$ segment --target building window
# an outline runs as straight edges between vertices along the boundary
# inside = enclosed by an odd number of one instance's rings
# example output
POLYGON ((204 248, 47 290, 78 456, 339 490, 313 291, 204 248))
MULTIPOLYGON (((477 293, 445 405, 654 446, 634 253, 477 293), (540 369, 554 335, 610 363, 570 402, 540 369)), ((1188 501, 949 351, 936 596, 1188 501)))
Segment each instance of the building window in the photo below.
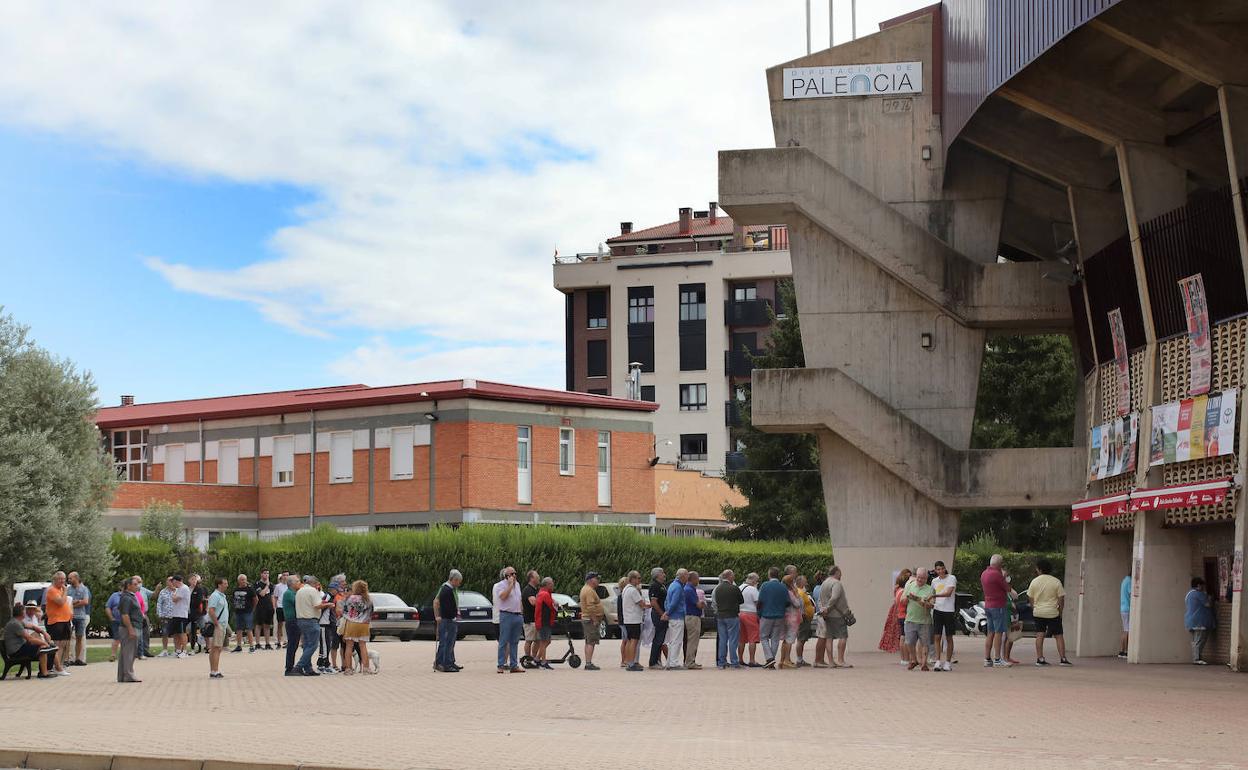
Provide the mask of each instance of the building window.
POLYGON ((679 337, 679 363, 681 371, 706 371, 706 335, 704 330, 697 333, 682 333, 679 337))
POLYGON ((679 321, 706 320, 706 297, 705 284, 684 284, 679 287, 680 304, 679 309, 679 321))
POLYGON ((181 483, 185 481, 185 472, 186 452, 184 444, 170 444, 165 446, 164 481, 170 483, 181 483))
POLYGON ((414 427, 397 427, 390 430, 390 480, 405 480, 412 479, 414 475, 414 427))
POLYGON ((682 461, 705 461, 707 458, 707 434, 682 434, 680 437, 680 454, 679 459, 682 461))
POLYGON ((607 431, 599 431, 597 443, 598 469, 598 505, 602 507, 611 506, 611 472, 610 468, 611 460, 610 442, 611 434, 607 431))
POLYGON ((608 395, 608 390, 604 388, 590 388, 587 392, 592 395, 599 395, 604 396, 608 395))
POLYGON ((531 426, 517 426, 517 488, 518 504, 531 504, 532 500, 531 479, 531 426))
POLYGON ((273 466, 273 487, 293 486, 294 480, 294 446, 295 440, 293 436, 282 436, 273 438, 272 462, 273 466))
POLYGON ((603 290, 593 290, 586 293, 587 315, 587 326, 591 329, 608 328, 608 293, 603 290))
POLYGON ((330 483, 349 483, 353 481, 353 435, 352 431, 330 433, 330 483))
POLYGON ((705 411, 707 407, 707 388, 706 384, 682 384, 680 387, 680 411, 705 411))
MULTIPOLYGON (((654 338, 652 333, 638 335, 629 335, 628 342, 629 363, 641 363, 641 372, 654 372, 654 338)), ((650 330, 654 327, 642 327, 650 330)))
POLYGON ((656 393, 655 386, 651 385, 641 385, 641 400, 646 402, 655 403, 656 401, 656 393))
POLYGON ((141 429, 112 431, 112 448, 114 465, 118 478, 124 481, 149 481, 147 462, 148 431, 141 429))
POLYGON ((575 471, 575 431, 571 428, 560 428, 559 435, 559 471, 561 475, 574 475, 575 471))
POLYGON ((733 293, 734 301, 739 302, 753 300, 757 299, 757 289, 756 284, 741 284, 734 286, 733 293))
POLYGON ((239 454, 239 443, 236 439, 229 441, 222 441, 218 442, 217 459, 217 483, 234 485, 238 484, 239 454))
POLYGON ((607 340, 589 340, 587 344, 587 377, 606 377, 608 372, 607 340))
POLYGON ((652 285, 644 287, 632 287, 628 289, 629 324, 654 323, 654 290, 652 285))

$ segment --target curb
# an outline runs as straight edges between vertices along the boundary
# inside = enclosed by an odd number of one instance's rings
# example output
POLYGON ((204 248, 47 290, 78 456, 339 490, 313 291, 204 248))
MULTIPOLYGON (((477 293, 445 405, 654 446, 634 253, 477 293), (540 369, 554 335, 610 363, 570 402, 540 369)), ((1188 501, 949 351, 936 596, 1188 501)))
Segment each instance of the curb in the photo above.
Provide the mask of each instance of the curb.
POLYGON ((0 749, 0 768, 28 768, 32 770, 362 770, 358 767, 316 764, 263 763, 214 759, 195 759, 126 755, 97 754, 13 749, 0 749))

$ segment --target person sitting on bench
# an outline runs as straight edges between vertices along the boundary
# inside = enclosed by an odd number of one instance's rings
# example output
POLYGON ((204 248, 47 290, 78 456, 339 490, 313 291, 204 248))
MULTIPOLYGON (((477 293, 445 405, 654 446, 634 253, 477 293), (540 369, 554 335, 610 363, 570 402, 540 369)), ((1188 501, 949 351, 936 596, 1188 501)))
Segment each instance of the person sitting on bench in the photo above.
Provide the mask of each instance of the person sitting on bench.
POLYGON ((22 605, 18 604, 12 608, 11 617, 4 628, 5 655, 9 662, 24 661, 37 661, 39 666, 39 678, 49 678, 54 675, 48 673, 50 659, 57 651, 40 632, 26 626, 23 622, 24 611, 22 605))

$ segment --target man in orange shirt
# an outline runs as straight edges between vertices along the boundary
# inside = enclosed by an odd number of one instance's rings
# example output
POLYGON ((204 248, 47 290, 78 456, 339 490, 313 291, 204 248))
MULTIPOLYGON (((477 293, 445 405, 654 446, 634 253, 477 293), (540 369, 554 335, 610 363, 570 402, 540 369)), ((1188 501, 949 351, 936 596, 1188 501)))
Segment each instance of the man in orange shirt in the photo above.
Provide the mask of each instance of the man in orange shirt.
POLYGON ((66 593, 66 574, 58 570, 53 576, 51 585, 47 590, 45 595, 47 631, 57 648, 54 666, 57 675, 65 676, 69 674, 63 666, 68 655, 72 634, 73 609, 72 602, 66 593))

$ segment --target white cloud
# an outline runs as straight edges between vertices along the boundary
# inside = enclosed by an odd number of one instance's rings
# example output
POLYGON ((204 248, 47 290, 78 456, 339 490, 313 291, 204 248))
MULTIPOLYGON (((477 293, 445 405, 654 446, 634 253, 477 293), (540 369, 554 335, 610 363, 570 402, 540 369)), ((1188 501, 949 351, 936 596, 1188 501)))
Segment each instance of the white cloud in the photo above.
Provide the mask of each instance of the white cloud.
POLYGON ((408 383, 467 378, 519 383, 559 389, 564 387, 563 348, 540 344, 517 345, 467 345, 445 350, 435 350, 427 346, 396 348, 383 338, 376 338, 329 365, 330 372, 344 381, 369 383, 408 383))
MULTIPOLYGON (((412 353, 374 344, 352 355, 375 370, 369 381, 388 382, 487 352, 500 378, 521 381, 528 362, 561 359, 562 302, 551 284, 551 253, 594 249, 623 218, 643 224, 669 221, 678 205, 702 205, 716 194, 716 150, 771 144, 763 69, 803 53, 803 6, 742 0, 611 3, 296 2, 279 3, 7 3, 0 6, 0 121, 74 136, 143 162, 191 175, 245 182, 278 182, 310 188, 321 199, 266 243, 271 257, 234 270, 188 263, 177 253, 147 260, 175 289, 251 304, 268 320, 300 333, 330 335, 346 330, 423 336, 466 353, 412 353)), ((858 28, 922 4, 913 0, 874 3, 858 28)))

